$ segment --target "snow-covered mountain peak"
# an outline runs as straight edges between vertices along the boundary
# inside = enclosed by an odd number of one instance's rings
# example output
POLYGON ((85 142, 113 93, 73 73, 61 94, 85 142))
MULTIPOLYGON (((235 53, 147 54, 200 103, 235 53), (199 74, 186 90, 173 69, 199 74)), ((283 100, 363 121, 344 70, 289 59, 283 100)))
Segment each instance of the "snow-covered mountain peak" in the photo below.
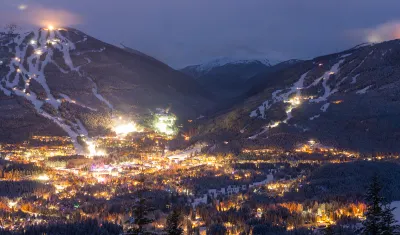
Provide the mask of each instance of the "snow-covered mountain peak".
POLYGON ((275 64, 266 58, 254 59, 241 59, 226 57, 219 57, 208 62, 201 64, 190 66, 188 67, 196 68, 194 69, 198 72, 207 72, 213 69, 214 68, 224 66, 230 64, 248 64, 257 63, 262 64, 266 66, 271 66, 275 64))

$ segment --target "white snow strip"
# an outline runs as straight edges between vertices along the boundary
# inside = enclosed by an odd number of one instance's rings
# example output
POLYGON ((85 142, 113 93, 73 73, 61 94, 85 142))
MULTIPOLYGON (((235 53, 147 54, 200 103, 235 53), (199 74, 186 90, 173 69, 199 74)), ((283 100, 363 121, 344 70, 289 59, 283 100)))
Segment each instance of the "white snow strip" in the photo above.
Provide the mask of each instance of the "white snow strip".
POLYGON ((251 112, 250 117, 259 117, 259 114, 257 112, 258 110, 261 115, 261 118, 265 119, 266 117, 266 112, 270 107, 269 101, 265 101, 264 103, 255 110, 254 110, 251 112))
POLYGON ((114 109, 112 104, 107 100, 100 94, 98 92, 97 84, 89 77, 86 78, 89 79, 94 85, 94 87, 92 89, 93 94, 101 101, 104 103, 112 110, 114 109))
POLYGON ((61 95, 64 99, 66 101, 70 103, 71 103, 75 104, 84 108, 86 108, 92 111, 97 111, 97 109, 93 108, 90 107, 78 102, 77 101, 72 99, 68 96, 65 94, 60 93, 60 97, 61 95))
POLYGON ((0 89, 5 95, 10 96, 12 94, 11 91, 7 90, 7 89, 0 85, 0 89))
POLYGON ((313 120, 320 117, 320 114, 316 115, 315 115, 309 118, 309 120, 313 120))
MULTIPOLYGON (((351 71, 350 71, 349 75, 353 74, 366 60, 374 51, 373 49, 357 66, 351 71)), ((352 79, 351 84, 357 83, 356 82, 356 78, 361 74, 359 74, 355 75, 352 79)))
POLYGON ((356 91, 356 94, 365 94, 367 91, 372 85, 370 85, 360 90, 356 91))
POLYGON ((302 74, 298 81, 294 83, 292 87, 288 88, 288 91, 285 93, 283 93, 283 90, 277 90, 272 93, 272 97, 271 100, 264 101, 262 105, 261 105, 250 113, 250 117, 259 117, 265 119, 266 117, 265 115, 267 110, 274 104, 280 102, 282 102, 288 100, 290 95, 296 93, 296 97, 301 95, 301 90, 303 89, 305 77, 307 76, 308 72, 305 72, 307 73, 302 74), (261 116, 257 116, 257 110, 260 112, 261 116))
POLYGON ((351 84, 355 84, 357 82, 357 78, 361 75, 359 74, 355 75, 352 79, 351 84))
MULTIPOLYGON (((59 67, 52 58, 55 49, 61 52, 65 63, 71 71, 78 71, 79 67, 74 67, 69 53, 75 49, 75 45, 61 34, 58 30, 53 30, 49 31, 41 29, 38 31, 30 31, 26 33, 21 33, 8 43, 10 51, 15 51, 15 56, 8 65, 9 72, 5 77, 1 78, 0 89, 7 95, 13 94, 24 98, 32 103, 37 113, 57 124, 60 127, 70 136, 75 147, 78 152, 82 152, 82 148, 77 142, 78 135, 86 135, 89 134, 79 119, 74 121, 64 119, 59 112, 60 101, 54 98, 47 83, 44 71, 47 64, 53 64, 64 74, 69 72, 59 67), (44 101, 38 98, 36 94, 29 90, 32 79, 38 82, 45 91, 46 98, 44 101), (55 109, 51 113, 45 112, 42 108, 45 103, 49 104, 55 109), (28 56, 27 49, 29 46, 33 47, 33 53, 28 56), (24 83, 23 88, 19 85, 21 78, 24 83), (27 67, 23 66, 26 62, 27 67), (28 41, 28 43, 23 42, 28 41)), ((74 101, 67 96, 63 95, 64 99, 70 102, 74 101)), ((95 111, 95 109, 89 107, 78 103, 81 106, 95 111)))
POLYGON ((330 105, 330 103, 327 103, 323 105, 320 109, 322 112, 326 112, 328 108, 330 105))
POLYGON ((69 72, 60 67, 55 61, 52 61, 52 64, 56 66, 59 70, 60 71, 65 74, 69 73, 69 72))
POLYGON ((73 53, 76 55, 83 55, 89 53, 99 53, 104 51, 105 50, 107 49, 104 47, 102 48, 101 48, 97 50, 91 50, 79 52, 73 53))
POLYGON ((83 135, 88 136, 88 132, 80 120, 76 120, 80 130, 83 135))
MULTIPOLYGON (((87 37, 86 34, 83 38, 83 39, 80 40, 75 42, 75 44, 82 43, 82 42, 86 42, 87 41, 87 37)), ((78 35, 79 35, 79 34, 78 33, 78 35)))
POLYGON ((322 85, 324 89, 324 94, 321 96, 315 99, 310 100, 310 102, 313 102, 318 103, 324 101, 326 101, 328 97, 338 91, 337 90, 337 89, 330 90, 332 89, 327 85, 327 81, 328 81, 331 74, 337 74, 339 71, 339 67, 344 61, 344 59, 342 59, 331 67, 330 71, 325 72, 323 76, 320 78, 318 78, 323 80, 322 85))
POLYGON ((254 139, 261 135, 270 129, 279 126, 282 122, 287 123, 292 117, 292 110, 300 104, 297 102, 291 102, 293 103, 288 102, 290 95, 295 94, 297 98, 301 95, 301 91, 304 85, 304 81, 309 71, 301 75, 298 81, 294 83, 292 87, 290 87, 286 93, 283 93, 282 90, 277 90, 272 93, 272 99, 266 101, 260 106, 255 110, 250 113, 250 117, 259 117, 257 111, 261 112, 261 118, 266 119, 266 111, 274 104, 278 102, 286 102, 290 103, 290 104, 286 111, 287 116, 284 120, 271 123, 264 127, 261 132, 249 137, 249 139, 254 139))
POLYGON ((349 56, 353 54, 350 53, 349 54, 345 54, 340 57, 340 58, 344 58, 349 56))

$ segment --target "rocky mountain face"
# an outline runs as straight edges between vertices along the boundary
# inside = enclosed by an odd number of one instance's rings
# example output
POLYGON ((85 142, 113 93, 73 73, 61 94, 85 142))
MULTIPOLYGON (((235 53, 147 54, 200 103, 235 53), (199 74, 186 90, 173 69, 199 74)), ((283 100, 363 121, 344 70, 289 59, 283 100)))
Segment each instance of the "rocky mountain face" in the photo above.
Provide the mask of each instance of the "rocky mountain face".
POLYGON ((231 98, 240 94, 246 90, 245 87, 246 81, 250 78, 272 67, 271 63, 267 59, 259 60, 234 60, 226 58, 222 58, 198 65, 188 66, 180 70, 184 73, 193 77, 209 91, 213 93, 218 98, 231 98))
POLYGON ((146 55, 129 51, 104 43, 77 30, 69 28, 61 29, 42 29, 24 32, 0 33, 0 141, 7 141, 21 140, 33 134, 54 134, 63 135, 67 134, 74 139, 79 135, 96 135, 107 130, 110 120, 113 115, 122 113, 130 117, 136 117, 153 111, 157 108, 171 107, 171 112, 175 113, 181 120, 185 120, 189 117, 195 117, 214 104, 209 93, 205 90, 192 78, 146 55))
POLYGON ((289 147, 310 139, 314 139, 326 145, 346 149, 370 152, 381 152, 400 151, 400 125, 397 120, 400 113, 400 41, 395 40, 378 44, 362 45, 340 53, 318 57, 312 60, 294 63, 285 69, 270 73, 263 77, 262 73, 256 78, 257 82, 246 94, 245 100, 224 113, 206 122, 201 123, 199 128, 204 136, 219 141, 232 138, 236 143, 280 146, 289 147))

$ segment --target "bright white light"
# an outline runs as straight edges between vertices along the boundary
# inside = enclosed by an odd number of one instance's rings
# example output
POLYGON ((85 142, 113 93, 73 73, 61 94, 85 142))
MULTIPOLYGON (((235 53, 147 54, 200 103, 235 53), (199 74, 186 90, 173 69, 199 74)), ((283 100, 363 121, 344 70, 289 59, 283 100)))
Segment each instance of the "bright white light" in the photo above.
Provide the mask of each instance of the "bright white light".
POLYGON ((35 50, 35 54, 38 55, 42 55, 43 53, 43 51, 39 49, 37 50, 35 50))
POLYGON ((44 181, 48 181, 50 179, 49 176, 45 175, 41 175, 37 177, 37 180, 44 181))
POLYGON ((12 200, 8 201, 8 205, 11 209, 12 208, 17 205, 17 201, 10 201, 12 200))
POLYGON ((88 145, 87 149, 89 153, 88 156, 92 157, 95 156, 105 156, 106 154, 106 152, 102 150, 98 150, 96 144, 91 141, 86 141, 87 147, 88 145))
POLYGON ((174 135, 175 133, 175 127, 176 117, 172 115, 156 115, 155 119, 154 128, 155 128, 157 132, 168 135, 174 135))
POLYGON ((118 135, 126 135, 130 133, 136 132, 140 132, 141 131, 138 127, 136 123, 131 122, 131 123, 126 124, 122 124, 118 125, 113 128, 114 132, 118 135))
POLYGON ((22 4, 18 6, 18 9, 23 11, 24 10, 28 9, 27 8, 27 5, 23 4, 22 4))
POLYGON ((96 178, 99 183, 103 183, 107 180, 103 177, 101 176, 99 176, 97 177, 96 178))
POLYGON ((292 98, 285 102, 292 104, 293 106, 297 106, 301 104, 301 98, 296 96, 297 97, 292 98))
POLYGON ((36 41, 35 40, 31 40, 30 43, 31 45, 35 45, 36 43, 36 41))
POLYGON ((277 121, 267 126, 270 128, 274 128, 280 125, 281 122, 279 121, 277 121))
POLYGON ((53 29, 54 31, 54 26, 53 25, 49 25, 48 28, 48 30, 52 31, 53 29))
POLYGON ((55 184, 54 186, 57 190, 61 191, 61 190, 65 189, 65 186, 61 185, 59 185, 55 184))

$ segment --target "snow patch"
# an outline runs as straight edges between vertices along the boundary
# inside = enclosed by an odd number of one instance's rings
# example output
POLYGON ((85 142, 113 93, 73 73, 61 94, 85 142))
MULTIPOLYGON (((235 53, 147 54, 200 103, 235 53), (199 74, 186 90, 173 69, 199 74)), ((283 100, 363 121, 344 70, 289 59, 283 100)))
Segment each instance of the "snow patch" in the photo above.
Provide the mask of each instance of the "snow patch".
POLYGON ((372 87, 372 85, 370 85, 360 90, 356 91, 356 94, 365 94, 370 87, 372 87))
POLYGON ((92 89, 92 93, 101 101, 107 105, 111 110, 115 110, 114 109, 113 105, 100 94, 98 92, 97 84, 89 77, 86 78, 93 82, 94 86, 92 89))
POLYGON ((355 84, 357 82, 357 78, 361 75, 359 74, 355 75, 352 79, 351 84, 355 84))
POLYGON ((263 64, 267 66, 271 66, 277 63, 270 63, 272 62, 265 58, 255 59, 237 59, 226 57, 221 57, 208 62, 202 64, 190 66, 188 67, 193 67, 198 72, 207 72, 213 69, 214 68, 223 66, 229 64, 244 64, 259 63, 263 64))
POLYGON ((396 208, 393 211, 394 218, 398 221, 397 222, 396 224, 400 224, 400 201, 393 201, 391 204, 391 208, 396 208))
POLYGON ((321 96, 315 99, 310 100, 310 102, 313 102, 318 103, 322 101, 326 101, 328 97, 337 92, 337 89, 333 89, 333 90, 327 85, 327 81, 328 81, 331 74, 338 74, 340 65, 344 62, 344 58, 337 63, 333 65, 329 71, 325 72, 323 76, 315 81, 319 81, 318 82, 322 79, 323 80, 322 85, 324 89, 324 94, 321 96))
POLYGON ((66 101, 70 103, 72 103, 82 107, 88 109, 92 111, 97 111, 97 109, 92 108, 76 101, 71 99, 70 97, 64 94, 60 93, 60 97, 61 95, 64 99, 66 101))
POLYGON ((320 109, 322 112, 326 112, 330 105, 330 103, 327 103, 323 105, 320 109))
POLYGON ((349 56, 353 54, 350 53, 349 54, 345 54, 340 56, 340 58, 344 58, 349 56))
POLYGON ((309 120, 313 120, 320 117, 320 114, 316 115, 315 115, 309 118, 309 120))

